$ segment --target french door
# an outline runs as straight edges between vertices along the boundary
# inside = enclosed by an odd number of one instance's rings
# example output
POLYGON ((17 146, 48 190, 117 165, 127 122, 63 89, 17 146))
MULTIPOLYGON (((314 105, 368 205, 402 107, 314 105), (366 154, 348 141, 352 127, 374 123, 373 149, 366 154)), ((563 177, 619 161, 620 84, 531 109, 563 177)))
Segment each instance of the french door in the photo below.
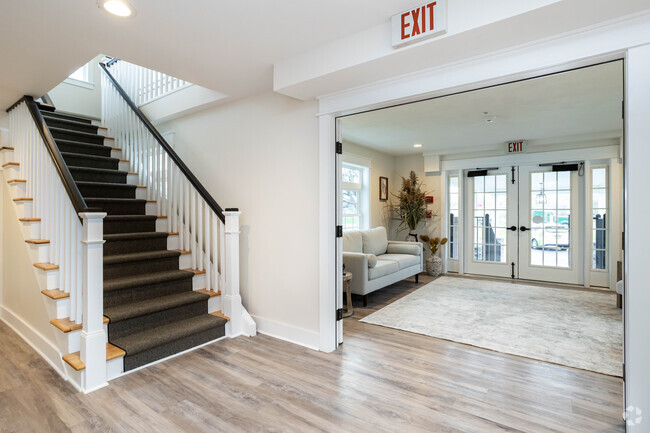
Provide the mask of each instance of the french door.
POLYGON ((582 260, 579 255, 580 235, 577 223, 581 217, 579 210, 579 179, 576 171, 552 171, 552 167, 534 166, 506 167, 484 171, 469 171, 465 177, 466 187, 465 204, 468 217, 465 224, 465 273, 575 284, 580 284, 582 280, 582 260))

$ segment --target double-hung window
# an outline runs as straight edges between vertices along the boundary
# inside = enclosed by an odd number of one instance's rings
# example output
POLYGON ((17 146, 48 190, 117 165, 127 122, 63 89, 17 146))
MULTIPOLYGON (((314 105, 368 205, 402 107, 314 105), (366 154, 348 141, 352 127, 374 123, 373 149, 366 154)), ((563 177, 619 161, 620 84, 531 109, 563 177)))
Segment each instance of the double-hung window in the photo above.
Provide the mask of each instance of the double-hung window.
POLYGON ((369 198, 368 189, 368 168, 361 166, 348 163, 342 163, 342 209, 343 227, 344 231, 348 231, 361 230, 367 228, 368 222, 368 202, 369 198))
POLYGON ((74 72, 63 82, 74 85, 90 89, 94 88, 92 72, 90 64, 86 64, 74 72))

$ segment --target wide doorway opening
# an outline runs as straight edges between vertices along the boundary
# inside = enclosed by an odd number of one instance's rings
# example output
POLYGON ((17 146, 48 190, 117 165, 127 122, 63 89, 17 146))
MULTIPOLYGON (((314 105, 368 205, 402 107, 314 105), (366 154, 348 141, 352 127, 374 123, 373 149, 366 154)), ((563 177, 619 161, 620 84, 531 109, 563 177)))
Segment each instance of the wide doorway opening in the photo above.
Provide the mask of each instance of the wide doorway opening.
POLYGON ((337 219, 342 237, 338 262, 344 270, 337 301, 343 306, 339 342, 346 338, 359 348, 367 338, 405 341, 422 346, 429 342, 443 351, 458 349, 479 357, 495 353, 505 369, 508 362, 524 363, 522 376, 511 380, 541 380, 539 364, 561 375, 570 371, 584 380, 601 379, 603 389, 620 388, 617 399, 602 399, 600 410, 609 414, 608 425, 618 425, 623 402, 622 389, 623 355, 622 294, 623 156, 623 61, 615 61, 541 77, 338 118, 336 134, 341 145, 337 157, 337 219))

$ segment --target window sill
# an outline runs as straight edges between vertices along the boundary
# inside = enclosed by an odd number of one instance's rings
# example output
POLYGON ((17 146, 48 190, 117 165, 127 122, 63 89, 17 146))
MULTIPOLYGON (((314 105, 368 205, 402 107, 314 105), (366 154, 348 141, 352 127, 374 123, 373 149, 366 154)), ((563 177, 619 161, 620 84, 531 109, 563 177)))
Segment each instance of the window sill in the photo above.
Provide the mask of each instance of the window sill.
POLYGON ((71 78, 67 78, 64 82, 64 83, 91 90, 93 90, 95 86, 94 85, 93 83, 75 79, 71 78))

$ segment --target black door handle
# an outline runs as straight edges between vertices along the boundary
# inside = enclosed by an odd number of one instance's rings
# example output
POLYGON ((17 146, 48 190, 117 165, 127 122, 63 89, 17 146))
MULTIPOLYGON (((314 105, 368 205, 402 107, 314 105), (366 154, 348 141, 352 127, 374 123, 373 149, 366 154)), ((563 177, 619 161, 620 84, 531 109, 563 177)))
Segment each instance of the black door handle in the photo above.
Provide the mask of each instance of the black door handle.
POLYGON ((509 227, 507 230, 513 231, 517 231, 517 227, 513 225, 514 226, 509 227))
POLYGON ((526 227, 522 225, 521 227, 520 225, 520 231, 524 232, 532 229, 526 227))

